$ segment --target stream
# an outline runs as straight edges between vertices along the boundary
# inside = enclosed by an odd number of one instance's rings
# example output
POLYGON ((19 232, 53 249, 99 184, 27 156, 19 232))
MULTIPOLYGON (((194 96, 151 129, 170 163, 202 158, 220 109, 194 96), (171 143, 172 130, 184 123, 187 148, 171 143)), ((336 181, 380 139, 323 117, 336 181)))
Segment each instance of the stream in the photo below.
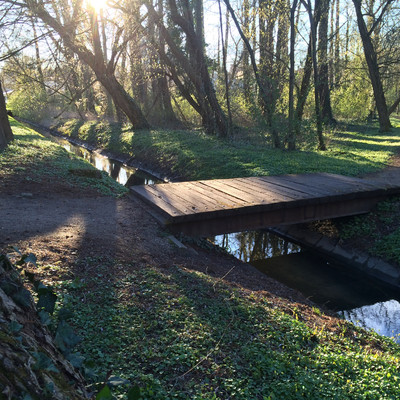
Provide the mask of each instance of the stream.
MULTIPOLYGON (((265 230, 260 231, 244 232, 221 235, 209 239, 216 245, 222 248, 242 261, 253 265, 259 270, 281 282, 287 286, 297 290, 318 305, 323 306, 335 311, 348 320, 367 329, 373 329, 379 334, 394 338, 396 342, 400 343, 400 294, 392 289, 379 285, 359 273, 348 270, 345 266, 328 262, 317 254, 313 253, 287 241, 265 230)), ((67 150, 83 158, 100 170, 105 171, 120 184, 128 186, 159 183, 163 181, 148 172, 132 167, 70 142, 63 138, 51 136, 67 150)))
POLYGON ((121 185, 130 186, 148 184, 153 184, 162 182, 160 179, 147 172, 140 169, 129 166, 121 162, 107 157, 96 152, 91 151, 79 145, 71 143, 65 139, 57 138, 57 142, 63 146, 68 151, 78 156, 83 158, 94 166, 99 170, 106 172, 121 185))
POLYGON ((393 337, 396 342, 400 343, 400 295, 397 291, 374 282, 360 273, 350 270, 343 265, 328 262, 322 257, 308 250, 307 251, 265 230, 263 231, 244 232, 221 235, 211 238, 212 242, 244 262, 250 263, 259 270, 289 287, 297 290, 316 304, 337 312, 341 316, 357 325, 367 329, 371 329, 384 336, 393 337))

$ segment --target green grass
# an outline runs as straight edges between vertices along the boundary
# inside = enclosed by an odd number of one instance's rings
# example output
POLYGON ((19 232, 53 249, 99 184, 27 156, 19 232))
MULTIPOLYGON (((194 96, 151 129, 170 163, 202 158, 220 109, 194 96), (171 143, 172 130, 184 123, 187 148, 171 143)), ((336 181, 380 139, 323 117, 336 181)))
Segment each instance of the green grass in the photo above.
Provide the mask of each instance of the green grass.
MULTIPOLYGON (((99 257, 76 262, 74 280, 57 282, 62 305, 74 310, 74 327, 82 338, 79 349, 88 361, 92 361, 97 374, 103 378, 109 371, 140 386, 143 399, 367 399, 397 399, 400 375, 400 348, 389 339, 359 329, 344 321, 332 331, 314 320, 306 323, 303 313, 289 302, 284 309, 273 299, 228 286, 204 274, 188 271, 176 266, 156 267, 124 263, 99 257)), ((301 159, 302 168, 317 168, 316 159, 323 164, 318 170, 329 170, 328 166, 345 166, 349 158, 352 173, 366 172, 364 168, 380 168, 396 148, 398 128, 390 136, 394 143, 387 143, 387 137, 379 137, 375 131, 363 133, 353 131, 331 140, 331 152, 301 151, 290 153, 261 148, 250 142, 239 148, 238 143, 223 142, 197 133, 179 132, 172 134, 157 131, 133 133, 127 130, 120 133, 123 143, 131 149, 142 140, 146 143, 152 138, 166 147, 143 146, 143 151, 158 151, 167 158, 161 161, 167 166, 171 160, 186 160, 187 170, 192 174, 222 174, 223 162, 237 166, 236 176, 267 170, 272 173, 272 168, 282 168, 282 172, 288 172, 288 162, 296 173, 301 159), (232 159, 219 160, 219 167, 213 172, 203 170, 210 153, 231 155, 232 159), (194 161, 201 150, 191 148, 198 142, 202 143, 204 153, 200 161, 194 161), (265 159, 263 164, 257 164, 260 157, 265 159), (190 161, 195 165, 202 170, 197 172, 190 161), (374 160, 374 152, 381 157, 374 160), (176 139, 182 140, 182 147, 176 139), (294 160, 289 163, 290 154, 294 160)), ((28 178, 36 182, 65 180, 72 186, 84 187, 95 182, 68 174, 69 168, 92 168, 35 132, 12 121, 16 139, 6 151, 0 154, 0 178, 11 183, 15 177, 28 178)), ((119 193, 110 181, 103 190, 119 193)), ((392 213, 394 205, 386 204, 381 206, 386 213, 392 213)), ((313 310, 315 317, 320 317, 321 311, 313 310)), ((53 279, 60 279, 58 271, 53 279)), ((232 173, 228 167, 224 173, 232 173)))
POLYGON ((390 261, 393 261, 400 265, 400 227, 393 232, 378 240, 371 250, 371 253, 375 255, 380 256, 390 261))
POLYGON ((201 131, 153 130, 134 131, 129 128, 103 122, 84 122, 77 120, 70 120, 58 126, 59 130, 68 135, 82 139, 116 152, 129 154, 142 162, 147 163, 157 170, 168 171, 171 177, 181 177, 194 180, 201 179, 225 178, 295 173, 328 172, 349 175, 357 175, 375 171, 384 167, 392 155, 400 149, 400 127, 399 122, 389 134, 379 134, 377 126, 355 125, 342 126, 327 134, 328 151, 318 151, 314 132, 305 133, 298 140, 300 149, 294 152, 272 149, 263 135, 254 136, 228 141, 204 135, 201 131))
POLYGON ((76 331, 83 339, 79 349, 96 367, 96 371, 101 377, 108 371, 140 386, 143 399, 377 399, 397 399, 400 379, 400 347, 389 340, 353 327, 350 323, 343 322, 335 333, 303 322, 301 312, 295 308, 283 311, 263 296, 259 296, 226 286, 203 274, 184 270, 176 266, 162 270, 149 266, 140 268, 127 264, 111 264, 111 260, 83 260, 79 270, 96 266, 96 273, 84 278, 85 290, 64 290, 64 305, 74 310, 76 331), (123 271, 119 279, 109 274, 111 270, 123 271))
POLYGON ((63 148, 35 131, 21 124, 13 119, 11 119, 11 124, 15 139, 6 150, 0 153, 0 177, 4 180, 8 180, 11 184, 19 179, 28 183, 36 182, 37 183, 44 182, 48 184, 62 182, 71 186, 76 186, 83 189, 89 188, 97 190, 100 194, 112 195, 117 196, 127 192, 127 189, 118 184, 105 173, 103 173, 101 179, 88 177, 77 176, 69 172, 72 170, 78 170, 83 169, 94 170, 95 168, 81 158, 69 153, 63 148))
POLYGON ((379 257, 389 262, 400 265, 400 196, 394 196, 384 201, 378 203, 376 207, 366 215, 355 216, 331 221, 336 231, 336 236, 342 240, 347 241, 348 247, 358 247, 371 255, 379 257))

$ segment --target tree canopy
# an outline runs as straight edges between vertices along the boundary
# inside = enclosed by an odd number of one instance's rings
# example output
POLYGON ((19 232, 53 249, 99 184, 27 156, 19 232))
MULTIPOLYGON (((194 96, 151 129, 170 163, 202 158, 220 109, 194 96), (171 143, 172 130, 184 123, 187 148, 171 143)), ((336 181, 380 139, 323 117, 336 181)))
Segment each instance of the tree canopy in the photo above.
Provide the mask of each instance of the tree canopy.
POLYGON ((123 122, 127 120, 137 129, 159 126, 202 126, 207 134, 223 137, 233 136, 236 127, 261 126, 268 132, 275 147, 295 148, 303 118, 315 119, 320 148, 324 149, 323 125, 334 125, 337 119, 378 118, 381 131, 390 129, 390 115, 396 111, 400 102, 399 73, 400 45, 398 0, 353 0, 353 4, 338 0, 248 1, 225 0, 216 3, 205 0, 151 0, 94 2, 78 0, 24 0, 20 1, 0 0, 3 55, 1 80, 9 96, 8 100, 14 111, 31 119, 77 114, 81 117, 101 116, 123 122))

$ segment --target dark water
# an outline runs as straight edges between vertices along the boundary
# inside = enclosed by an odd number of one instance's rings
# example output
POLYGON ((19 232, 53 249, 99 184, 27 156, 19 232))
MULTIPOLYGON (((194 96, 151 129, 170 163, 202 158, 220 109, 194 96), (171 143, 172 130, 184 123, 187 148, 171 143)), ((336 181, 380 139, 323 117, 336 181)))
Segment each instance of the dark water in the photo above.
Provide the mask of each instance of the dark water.
POLYGON ((57 140, 66 150, 75 154, 89 162, 98 169, 102 171, 106 171, 109 175, 119 183, 126 186, 130 186, 146 184, 152 184, 161 182, 159 179, 144 171, 125 165, 118 161, 110 159, 100 154, 88 150, 78 145, 73 144, 64 139, 57 138, 57 140))
POLYGON ((302 250, 299 246, 292 244, 281 238, 266 231, 255 231, 221 235, 213 238, 214 243, 224 248, 233 255, 245 262, 249 262, 259 270, 290 287, 298 290, 305 296, 317 304, 338 312, 345 318, 362 327, 373 330, 385 336, 394 337, 396 341, 400 343, 400 293, 386 287, 377 284, 360 273, 354 271, 343 265, 328 262, 323 258, 309 251, 302 250))

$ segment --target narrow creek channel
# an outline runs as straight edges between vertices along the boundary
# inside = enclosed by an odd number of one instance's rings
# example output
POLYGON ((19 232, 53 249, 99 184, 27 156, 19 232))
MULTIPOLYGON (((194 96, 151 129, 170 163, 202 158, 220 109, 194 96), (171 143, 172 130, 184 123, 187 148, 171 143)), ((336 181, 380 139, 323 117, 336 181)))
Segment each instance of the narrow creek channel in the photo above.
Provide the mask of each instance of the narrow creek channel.
POLYGON ((343 265, 329 262, 319 255, 304 249, 265 230, 263 231, 244 232, 215 236, 211 241, 244 262, 250 263, 262 272, 288 286, 299 291, 316 304, 337 312, 348 320, 367 329, 372 329, 383 336, 394 337, 396 342, 400 343, 400 294, 393 289, 377 284, 359 273, 350 270, 343 265))
MULTIPOLYGON (((267 231, 257 231, 220 235, 209 239, 216 245, 224 249, 242 261, 253 265, 260 271, 290 287, 298 290, 304 295, 318 305, 323 306, 337 312, 348 320, 367 329, 373 329, 379 334, 394 338, 396 342, 400 343, 400 294, 389 288, 379 285, 363 276, 347 269, 342 265, 328 262, 322 257, 285 240, 267 231)), ((121 162, 97 153, 59 137, 51 136, 67 150, 83 158, 100 170, 105 171, 120 184, 128 186, 159 183, 163 181, 142 170, 128 166, 121 162)))
POLYGON ((57 138, 58 143, 62 145, 66 150, 78 156, 83 158, 94 166, 99 170, 106 172, 121 185, 129 186, 158 183, 162 182, 160 179, 143 170, 126 165, 119 161, 111 159, 105 156, 89 150, 81 146, 71 143, 64 139, 57 138))

